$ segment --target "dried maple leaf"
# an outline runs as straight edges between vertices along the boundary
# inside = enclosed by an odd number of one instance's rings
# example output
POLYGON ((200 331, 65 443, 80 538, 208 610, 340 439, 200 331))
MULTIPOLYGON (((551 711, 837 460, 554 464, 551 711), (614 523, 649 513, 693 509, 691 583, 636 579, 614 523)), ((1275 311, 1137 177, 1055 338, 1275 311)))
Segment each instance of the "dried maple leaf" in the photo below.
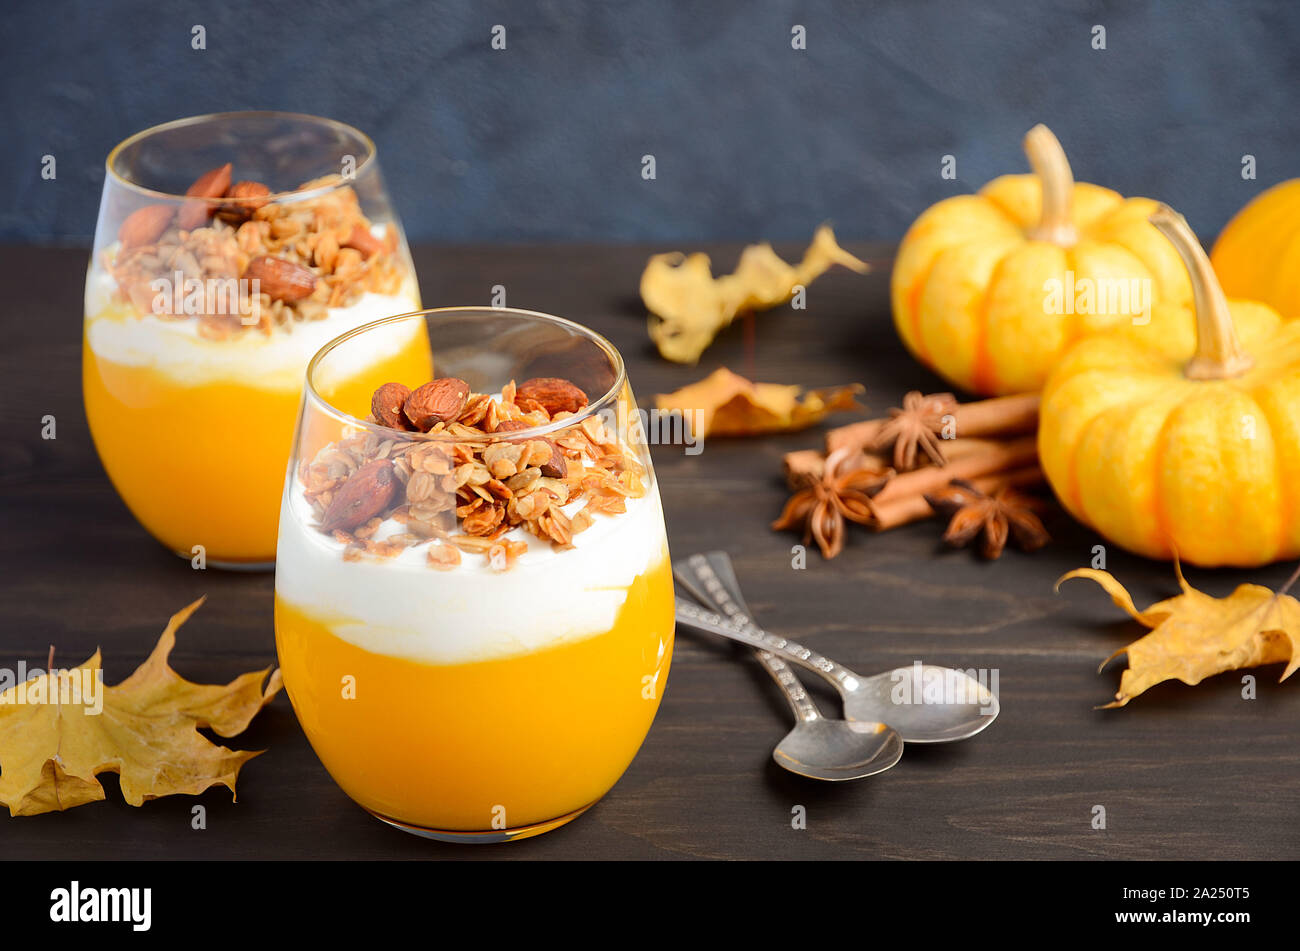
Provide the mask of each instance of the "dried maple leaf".
POLYGON ((1073 578, 1089 578, 1101 586, 1118 606, 1152 631, 1104 660, 1098 671, 1121 653, 1127 653, 1129 666, 1122 674, 1116 698, 1104 708, 1120 707, 1156 684, 1174 678, 1192 686, 1217 673, 1281 662, 1289 662, 1280 679, 1285 681, 1300 665, 1300 651, 1295 650, 1295 632, 1300 632, 1300 602, 1284 592, 1297 580, 1295 574, 1277 594, 1262 586, 1242 583, 1227 598, 1214 598, 1189 586, 1176 561, 1175 568, 1182 594, 1138 611, 1126 589, 1106 571, 1085 568, 1066 573, 1056 585, 1073 578))
POLYGON ((75 670, 47 672, 0 693, 0 800, 14 817, 63 810, 106 798, 96 775, 104 771, 119 773, 122 796, 131 806, 171 794, 197 794, 214 785, 224 785, 234 793, 239 768, 261 751, 235 751, 214 744, 196 731, 208 727, 224 738, 240 733, 282 687, 279 669, 247 672, 225 686, 193 684, 180 677, 167 665, 177 630, 202 603, 202 598, 173 615, 149 658, 126 680, 114 687, 102 686, 99 651, 75 670), (73 677, 86 689, 73 689, 73 677), (89 686, 91 678, 98 681, 98 689, 89 686))
POLYGON ((800 386, 768 383, 754 383, 725 368, 721 368, 704 379, 674 392, 656 395, 656 407, 661 411, 680 410, 696 438, 721 435, 740 436, 799 430, 815 424, 833 412, 857 408, 855 396, 864 390, 859 384, 807 392, 800 398, 800 386))
POLYGON ((677 252, 652 256, 642 275, 639 292, 650 313, 649 333, 663 357, 674 362, 694 364, 719 331, 729 325, 738 314, 775 307, 791 298, 797 285, 806 286, 836 263, 865 274, 870 266, 841 248, 828 224, 820 226, 799 265, 791 265, 781 259, 767 243, 746 246, 734 273, 714 279, 708 255, 699 253, 687 256, 677 252))

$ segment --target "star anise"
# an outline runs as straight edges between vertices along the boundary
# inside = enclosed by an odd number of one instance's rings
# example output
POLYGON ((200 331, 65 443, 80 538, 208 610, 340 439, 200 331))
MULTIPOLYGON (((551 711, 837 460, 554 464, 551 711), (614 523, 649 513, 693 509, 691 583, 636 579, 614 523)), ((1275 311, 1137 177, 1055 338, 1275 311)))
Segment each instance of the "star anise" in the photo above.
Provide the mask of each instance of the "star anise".
POLYGON ((883 450, 892 446, 894 468, 899 471, 909 471, 917 467, 918 452, 922 452, 936 465, 945 465, 940 438, 946 417, 959 405, 951 393, 924 395, 917 390, 905 394, 902 407, 890 408, 890 420, 884 424, 873 442, 872 449, 883 450))
POLYGON ((981 537, 980 553, 984 558, 993 559, 999 558, 1010 536, 1023 551, 1033 551, 1045 545, 1051 538, 1033 509, 1041 507, 1039 500, 1021 494, 1007 487, 1000 488, 988 496, 964 480, 952 480, 942 492, 925 495, 927 502, 940 514, 951 518, 942 540, 954 547, 962 547, 981 537))
POLYGON ((847 520, 867 525, 871 519, 869 498, 883 486, 892 472, 868 465, 840 472, 852 457, 859 455, 856 449, 845 447, 829 454, 820 478, 812 479, 789 499, 779 517, 771 525, 774 530, 802 530, 804 543, 815 540, 823 556, 828 559, 835 557, 843 548, 847 520))

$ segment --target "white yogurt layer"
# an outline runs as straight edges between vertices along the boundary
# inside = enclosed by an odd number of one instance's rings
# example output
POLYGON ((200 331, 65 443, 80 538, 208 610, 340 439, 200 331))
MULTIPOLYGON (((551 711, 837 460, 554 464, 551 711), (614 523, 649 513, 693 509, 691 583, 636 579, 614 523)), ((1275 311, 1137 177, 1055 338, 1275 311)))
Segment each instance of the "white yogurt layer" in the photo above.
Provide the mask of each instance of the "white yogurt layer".
MULTIPOLYGON (((90 349, 101 359, 128 366, 151 368, 185 385, 195 386, 215 382, 247 383, 263 389, 300 390, 308 362, 324 345, 337 336, 376 319, 419 309, 419 297, 412 277, 396 296, 367 292, 352 306, 331 308, 323 319, 291 323, 268 336, 258 331, 246 331, 225 340, 209 340, 198 333, 198 319, 180 319, 138 314, 133 308, 113 299, 116 285, 111 276, 101 270, 88 280, 86 292, 87 338, 90 349)), ((422 320, 402 321, 367 336, 367 347, 348 347, 330 359, 331 371, 347 376, 399 353, 423 328, 422 320)))
MULTIPOLYGON (((635 579, 668 558, 663 516, 657 491, 627 502, 626 514, 596 515, 590 528, 574 537, 574 548, 562 551, 518 528, 506 537, 526 541, 529 547, 507 571, 493 570, 484 555, 463 553, 461 565, 442 571, 427 564, 427 544, 412 548, 391 559, 344 561, 342 544, 312 528, 313 517, 295 475, 292 484, 281 512, 276 565, 276 593, 289 604, 328 624, 335 635, 368 651, 427 663, 454 664, 513 656, 610 631, 635 579)), ((376 538, 405 530, 389 520, 376 538)))

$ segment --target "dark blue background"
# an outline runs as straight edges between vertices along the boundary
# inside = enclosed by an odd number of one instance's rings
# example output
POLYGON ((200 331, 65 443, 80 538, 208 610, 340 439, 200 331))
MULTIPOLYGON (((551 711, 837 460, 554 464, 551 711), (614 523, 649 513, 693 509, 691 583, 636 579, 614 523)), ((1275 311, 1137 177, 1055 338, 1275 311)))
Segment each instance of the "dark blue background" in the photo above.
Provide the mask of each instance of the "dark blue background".
POLYGON ((0 14, 0 67, 6 136, 0 152, 0 241, 86 242, 93 231, 106 153, 130 132, 183 115, 235 109, 279 108, 334 116, 372 133, 393 195, 412 240, 450 241, 804 239, 827 217, 845 238, 897 237, 927 204, 1024 166, 1019 138, 1037 120, 1052 125, 1071 155, 1078 177, 1172 202, 1208 237, 1247 199, 1275 181, 1300 174, 1300 3, 1185 0, 1143 3, 921 2, 458 2, 304 0, 190 3, 107 2, 7 2, 0 14), (938 174, 944 153, 956 155, 958 179, 946 182, 938 174), (197 22, 207 29, 207 50, 192 51, 190 29, 197 22), (41 155, 56 155, 58 180, 40 179, 41 155), (1242 181, 1241 156, 1258 159, 1258 181, 1242 181), (791 25, 807 27, 807 50, 791 50, 791 25), (1107 50, 1090 48, 1092 24, 1107 27, 1107 50), (641 155, 657 159, 657 181, 641 180, 641 155), (507 50, 490 49, 491 27, 507 27, 507 50))

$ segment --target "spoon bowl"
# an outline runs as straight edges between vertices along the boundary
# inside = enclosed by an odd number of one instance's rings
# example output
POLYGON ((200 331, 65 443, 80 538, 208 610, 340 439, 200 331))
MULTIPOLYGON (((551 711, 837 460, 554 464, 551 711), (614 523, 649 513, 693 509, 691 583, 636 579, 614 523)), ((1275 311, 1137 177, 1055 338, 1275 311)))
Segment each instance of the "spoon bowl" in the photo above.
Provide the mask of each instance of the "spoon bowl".
POLYGON ((827 781, 842 781, 864 778, 885 771, 897 763, 902 756, 903 744, 897 732, 879 723, 852 722, 839 719, 820 718, 813 720, 800 720, 773 751, 773 760, 786 770, 806 777, 827 781))
POLYGON ((859 688, 844 693, 844 716, 853 721, 883 720, 888 723, 909 743, 945 743, 972 737, 988 727, 998 715, 1000 708, 996 697, 986 686, 962 671, 933 665, 915 664, 861 679, 859 688))
POLYGON ((944 743, 967 739, 988 728, 1000 711, 998 700, 990 689, 963 671, 920 663, 867 677, 788 639, 763 630, 754 621, 744 600, 728 554, 716 551, 691 556, 674 564, 675 577, 707 610, 677 598, 677 621, 693 629, 729 638, 775 654, 824 678, 840 695, 846 720, 869 724, 886 723, 907 743, 944 743))
POLYGON ((758 659, 783 692, 796 718, 796 725, 774 750, 773 759, 781 767, 800 776, 827 781, 842 781, 864 778, 887 770, 898 762, 903 752, 903 743, 896 731, 881 723, 863 723, 824 717, 786 662, 769 651, 758 650, 758 659))

